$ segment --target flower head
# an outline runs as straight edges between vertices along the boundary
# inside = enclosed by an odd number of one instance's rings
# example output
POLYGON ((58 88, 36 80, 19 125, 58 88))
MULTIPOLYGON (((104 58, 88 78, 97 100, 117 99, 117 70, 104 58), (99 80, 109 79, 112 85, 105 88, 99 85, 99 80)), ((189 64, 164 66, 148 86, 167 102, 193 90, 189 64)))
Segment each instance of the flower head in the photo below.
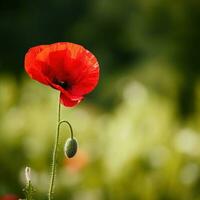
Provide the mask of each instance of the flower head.
POLYGON ((90 52, 80 45, 66 42, 53 43, 55 44, 35 46, 29 49, 25 56, 25 69, 31 78, 60 91, 60 99, 62 104, 69 107, 75 106, 77 104, 83 99, 85 95, 92 91, 96 86, 98 82, 99 78, 99 65, 97 60, 95 56, 90 52))

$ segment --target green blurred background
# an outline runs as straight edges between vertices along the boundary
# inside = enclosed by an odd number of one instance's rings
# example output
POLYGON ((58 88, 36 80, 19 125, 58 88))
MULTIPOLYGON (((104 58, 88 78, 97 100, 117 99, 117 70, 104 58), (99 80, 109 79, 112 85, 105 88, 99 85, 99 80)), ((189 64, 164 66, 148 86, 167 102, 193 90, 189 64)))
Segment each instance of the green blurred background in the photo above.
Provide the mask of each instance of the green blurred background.
POLYGON ((55 194, 55 199, 66 200, 200 200, 200 65, 199 58, 200 54, 199 37, 200 3, 195 0, 181 0, 177 1, 167 0, 57 0, 42 1, 18 0, 12 1, 0 1, 0 151, 0 196, 11 193, 23 198, 24 176, 24 168, 29 165, 32 169, 32 180, 36 190, 35 199, 41 200, 46 199, 50 174, 51 156, 53 143, 56 127, 56 117, 58 92, 32 80, 25 74, 23 64, 24 55, 29 48, 35 45, 52 43, 60 41, 67 41, 81 44, 95 54, 99 61, 101 70, 101 77, 98 87, 78 106, 72 109, 62 107, 62 118, 70 121, 73 125, 76 137, 79 142, 79 151, 76 157, 71 160, 65 159, 63 153, 63 145, 67 137, 66 127, 62 127, 62 135, 60 147, 55 194))

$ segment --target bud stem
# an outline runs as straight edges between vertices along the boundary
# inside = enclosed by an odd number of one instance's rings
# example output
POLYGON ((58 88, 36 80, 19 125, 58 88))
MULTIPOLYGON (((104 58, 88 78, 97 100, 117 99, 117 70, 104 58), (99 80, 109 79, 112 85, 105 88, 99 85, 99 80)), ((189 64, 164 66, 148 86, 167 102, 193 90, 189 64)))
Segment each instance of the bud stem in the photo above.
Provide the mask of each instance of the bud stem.
POLYGON ((69 126, 70 130, 70 136, 73 140, 73 130, 71 125, 68 121, 64 120, 61 121, 60 118, 61 120, 61 110, 60 97, 59 100, 58 109, 58 113, 57 130, 55 139, 53 155, 52 160, 52 167, 50 183, 48 195, 48 200, 52 200, 53 198, 53 193, 55 178, 56 173, 57 157, 58 146, 59 142, 60 132, 60 126, 62 123, 66 123, 69 126))

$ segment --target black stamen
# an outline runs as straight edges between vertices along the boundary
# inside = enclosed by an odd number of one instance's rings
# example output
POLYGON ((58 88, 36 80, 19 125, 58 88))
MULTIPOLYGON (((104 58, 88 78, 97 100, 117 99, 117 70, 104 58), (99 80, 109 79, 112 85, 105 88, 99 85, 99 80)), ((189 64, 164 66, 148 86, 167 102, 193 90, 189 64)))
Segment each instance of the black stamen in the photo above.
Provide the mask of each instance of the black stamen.
POLYGON ((60 86, 65 89, 69 89, 71 86, 68 82, 64 81, 62 81, 54 80, 54 83, 60 86))
POLYGON ((59 85, 63 88, 65 89, 70 88, 70 85, 66 82, 59 82, 59 85))

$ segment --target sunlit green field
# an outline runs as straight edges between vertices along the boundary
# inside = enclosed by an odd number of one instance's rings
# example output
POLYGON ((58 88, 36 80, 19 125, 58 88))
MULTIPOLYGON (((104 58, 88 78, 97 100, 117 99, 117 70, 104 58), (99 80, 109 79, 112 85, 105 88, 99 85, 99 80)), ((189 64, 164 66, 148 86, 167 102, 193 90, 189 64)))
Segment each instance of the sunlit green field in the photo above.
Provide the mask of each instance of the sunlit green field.
MULTIPOLYGON (((101 106, 93 101, 91 96, 86 97, 82 103, 73 109, 62 107, 62 118, 70 121, 74 129, 74 133, 79 143, 79 150, 75 158, 69 160, 65 158, 63 151, 64 142, 69 136, 69 130, 64 126, 62 127, 55 193, 55 199, 64 200, 68 199, 77 200, 179 200, 200 200, 200 143, 199 126, 200 115, 198 111, 200 94, 198 91, 200 87, 196 85, 197 97, 197 111, 185 120, 181 120, 177 113, 176 92, 181 79, 178 74, 166 67, 158 68, 151 74, 151 65, 134 71, 105 83, 101 83, 94 96, 116 99, 116 105, 111 109, 101 106), (166 76, 160 76, 164 69, 166 76)), ((21 82, 15 81, 14 76, 1 75, 0 80, 0 181, 0 194, 13 193, 22 198, 23 194, 22 190, 25 184, 24 169, 28 165, 32 170, 32 181, 35 188, 35 199, 46 199, 49 183, 53 142, 56 130, 58 95, 57 91, 37 83, 25 76, 21 82)))

